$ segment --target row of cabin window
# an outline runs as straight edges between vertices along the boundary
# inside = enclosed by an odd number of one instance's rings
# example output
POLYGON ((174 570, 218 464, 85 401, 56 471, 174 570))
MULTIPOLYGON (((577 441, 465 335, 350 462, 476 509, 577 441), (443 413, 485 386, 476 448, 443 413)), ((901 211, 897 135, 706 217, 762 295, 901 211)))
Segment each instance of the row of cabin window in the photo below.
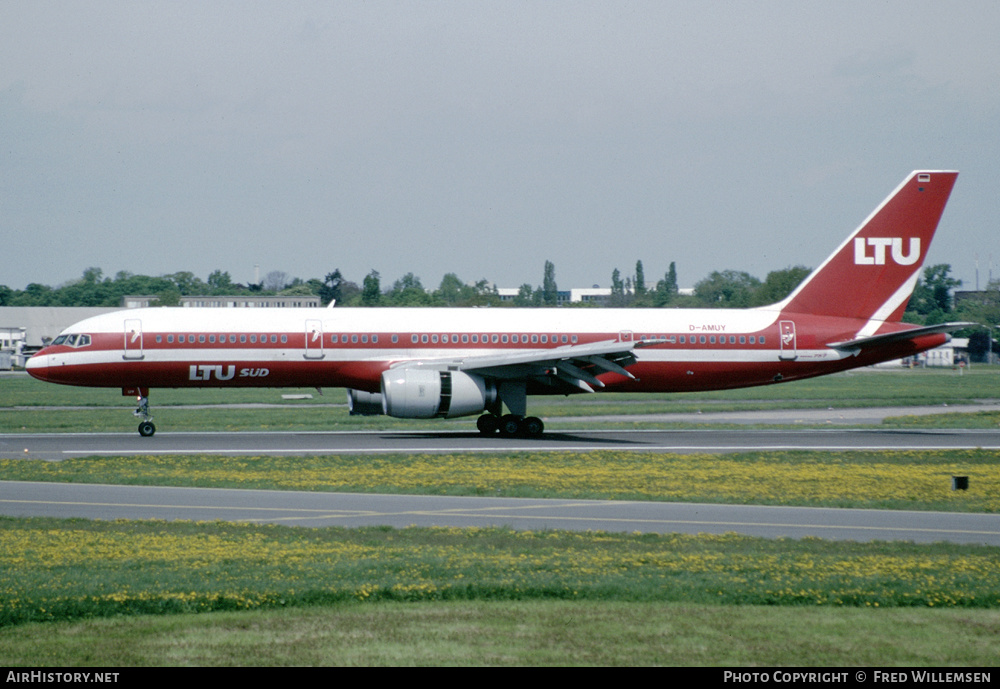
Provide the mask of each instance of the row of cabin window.
MULTIPOLYGON (((224 345, 227 341, 231 344, 239 343, 244 344, 248 343, 253 344, 258 343, 258 335, 254 334, 249 335, 245 334, 221 334, 217 336, 213 334, 186 335, 180 334, 176 336, 176 342, 182 344, 187 343, 212 344, 219 343, 224 345)), ((288 342, 288 335, 260 334, 259 339, 260 344, 266 344, 269 340, 271 344, 276 344, 280 341, 283 345, 288 342)), ((155 336, 156 343, 161 343, 165 340, 169 345, 175 342, 175 335, 169 334, 165 336, 159 334, 155 336)))
MULTIPOLYGON (((540 335, 496 334, 488 335, 450 334, 411 334, 412 344, 442 343, 463 344, 499 344, 548 344, 551 338, 545 334, 540 335)), ((228 343, 257 344, 258 334, 221 334, 217 336, 213 334, 186 335, 180 334, 175 338, 178 343, 222 344, 228 343)), ((330 343, 378 343, 378 334, 365 334, 339 335, 333 334, 330 343)), ((728 344, 765 344, 765 336, 728 335, 728 344)), ((726 344, 727 336, 690 335, 690 344, 726 344)), ((258 339, 261 344, 288 343, 287 335, 261 334, 258 339)), ((554 344, 575 344, 579 341, 576 335, 553 335, 550 342, 554 344)), ((65 343, 71 346, 86 346, 91 342, 88 335, 67 337, 65 343)), ((663 339, 672 344, 688 344, 688 336, 665 336, 658 338, 644 336, 639 339, 663 339)), ((175 335, 169 334, 165 336, 167 344, 174 344, 175 335)), ((392 334, 391 343, 398 343, 398 335, 392 334)), ((156 343, 162 343, 164 336, 157 334, 156 343)))
MULTIPOLYGON (((442 334, 439 339, 438 334, 425 334, 419 335, 413 334, 410 341, 414 344, 440 343, 465 344, 505 344, 509 343, 518 344, 550 344, 550 336, 546 334, 491 334, 464 334, 460 335, 454 334, 442 334)), ((551 337, 551 344, 557 344, 578 343, 578 335, 553 335, 551 337)))
MULTIPOLYGON (((578 344, 578 335, 558 335, 518 334, 461 334, 411 334, 411 343, 416 344, 460 344, 508 344, 543 344, 578 344)), ((362 343, 378 343, 378 335, 339 335, 333 334, 330 339, 333 344, 362 343)), ((690 335, 690 344, 726 344, 727 336, 690 335)), ((728 344, 765 344, 765 336, 729 335, 728 344)), ((642 335, 640 340, 663 339, 672 344, 688 344, 688 335, 658 337, 642 335)), ((393 344, 398 343, 398 335, 392 334, 391 339, 393 344)))
MULTIPOLYGON (((478 344, 499 343, 548 344, 550 340, 548 335, 511 335, 445 334, 425 334, 421 335, 413 334, 410 339, 413 344, 428 343, 478 344)), ((258 344, 258 334, 219 334, 179 335, 169 334, 165 336, 157 334, 155 339, 158 344, 165 340, 168 344, 178 343, 225 344, 228 338, 228 343, 258 344)), ((345 343, 379 343, 378 334, 333 334, 330 338, 332 344, 345 343)), ((261 334, 259 340, 260 344, 266 344, 269 338, 270 343, 275 344, 279 341, 284 344, 288 341, 287 335, 261 334)), ((578 343, 577 335, 551 335, 552 344, 564 343, 578 343)), ((399 335, 393 334, 391 340, 394 345, 399 342, 399 335)))
MULTIPOLYGON (((456 344, 520 343, 525 344, 546 344, 550 343, 550 335, 484 334, 420 334, 412 334, 410 338, 412 344, 445 344, 449 343, 456 344)), ((363 343, 378 343, 378 334, 360 334, 343 335, 332 334, 331 339, 331 344, 363 343)), ((553 344, 578 342, 578 335, 552 335, 551 340, 553 344)), ((399 335, 393 334, 390 341, 394 344, 399 342, 399 335)))
MULTIPOLYGON (((692 344, 727 344, 727 335, 719 336, 718 338, 714 335, 707 336, 703 335, 692 335, 689 337, 684 335, 676 336, 671 335, 666 337, 667 342, 671 344, 685 344, 689 342, 692 344)), ((766 344, 764 335, 756 336, 752 335, 748 336, 744 335, 728 335, 728 344, 747 344, 766 344)))

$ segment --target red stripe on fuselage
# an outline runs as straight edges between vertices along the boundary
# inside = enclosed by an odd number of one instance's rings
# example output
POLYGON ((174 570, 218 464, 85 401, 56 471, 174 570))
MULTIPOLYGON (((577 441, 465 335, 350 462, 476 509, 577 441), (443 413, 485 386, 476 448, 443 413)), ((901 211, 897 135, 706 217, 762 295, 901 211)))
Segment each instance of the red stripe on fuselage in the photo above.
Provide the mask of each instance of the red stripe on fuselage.
MULTIPOLYGON (((349 339, 357 334, 359 342, 340 342, 342 332, 324 334, 323 359, 307 358, 304 333, 255 333, 258 342, 250 343, 250 333, 214 333, 217 342, 210 342, 211 334, 143 332, 141 355, 135 346, 126 359, 123 333, 93 333, 88 347, 49 346, 32 359, 38 364, 47 356, 57 357, 51 366, 28 368, 34 377, 51 382, 80 386, 107 387, 343 387, 378 392, 381 373, 397 361, 448 356, 476 356, 492 351, 535 351, 566 346, 561 341, 544 344, 530 344, 531 333, 517 332, 519 343, 511 342, 511 333, 495 333, 500 340, 506 334, 508 342, 492 342, 493 333, 475 332, 480 342, 471 343, 473 333, 395 333, 398 341, 392 342, 393 333, 346 333, 349 339), (429 342, 414 344, 411 335, 429 342), (236 343, 228 342, 231 334, 236 336, 236 343), (226 351, 230 356, 211 356, 226 351), (528 346, 519 341, 527 335, 528 346), (485 334, 491 342, 482 343, 485 334), (429 341, 436 334, 438 343, 429 341), (359 340, 367 335, 368 344, 359 340)), ((637 350, 638 362, 629 369, 639 380, 633 381, 613 373, 598 376, 613 391, 669 392, 737 388, 805 378, 916 354, 948 341, 945 335, 930 335, 845 359, 816 361, 779 359, 779 326, 775 325, 757 333, 724 334, 636 332, 634 339, 670 337, 673 341, 637 350), (671 352, 689 360, 665 361, 643 360, 643 352, 671 352), (746 356, 746 360, 713 361, 713 352, 732 357, 746 356)), ((823 319, 814 316, 787 314, 797 325, 797 350, 825 350, 825 342, 849 340, 862 324, 852 319, 823 319)), ((618 333, 564 333, 577 344, 618 339, 618 333)), ((554 393, 553 387, 532 384, 530 394, 554 393)), ((892 329, 905 330, 907 326, 892 324, 892 329)))

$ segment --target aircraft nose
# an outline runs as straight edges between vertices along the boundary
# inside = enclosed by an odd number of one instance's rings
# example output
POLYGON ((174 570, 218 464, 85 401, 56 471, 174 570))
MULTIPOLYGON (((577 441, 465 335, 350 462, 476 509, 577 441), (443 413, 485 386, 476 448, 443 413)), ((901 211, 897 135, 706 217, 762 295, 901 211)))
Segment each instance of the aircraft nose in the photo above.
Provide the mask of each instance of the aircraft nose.
POLYGON ((52 364, 50 356, 45 353, 45 349, 31 356, 25 363, 25 368, 30 375, 38 380, 49 381, 49 370, 52 364))

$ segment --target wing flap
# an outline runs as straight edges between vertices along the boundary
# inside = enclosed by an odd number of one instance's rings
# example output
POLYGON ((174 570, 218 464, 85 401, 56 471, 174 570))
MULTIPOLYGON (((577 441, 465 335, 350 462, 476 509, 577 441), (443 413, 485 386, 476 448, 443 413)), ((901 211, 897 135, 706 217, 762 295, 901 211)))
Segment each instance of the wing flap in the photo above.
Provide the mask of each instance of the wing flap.
POLYGON ((606 386, 597 376, 606 373, 613 373, 635 380, 635 376, 625 369, 637 362, 634 349, 665 343, 659 340, 624 341, 613 340, 547 349, 539 349, 508 354, 495 354, 449 359, 434 359, 403 362, 400 366, 425 366, 460 370, 502 380, 526 380, 591 392, 606 386))
POLYGON ((566 361, 561 361, 553 370, 554 375, 575 385, 578 381, 586 383, 590 386, 604 388, 605 384, 592 374, 566 361))
MULTIPOLYGON (((614 361, 597 356, 587 356, 586 360, 598 368, 606 372, 612 372, 629 378, 635 381, 635 376, 620 365, 614 361)), ((633 355, 630 362, 627 365, 635 364, 635 358, 633 355)))

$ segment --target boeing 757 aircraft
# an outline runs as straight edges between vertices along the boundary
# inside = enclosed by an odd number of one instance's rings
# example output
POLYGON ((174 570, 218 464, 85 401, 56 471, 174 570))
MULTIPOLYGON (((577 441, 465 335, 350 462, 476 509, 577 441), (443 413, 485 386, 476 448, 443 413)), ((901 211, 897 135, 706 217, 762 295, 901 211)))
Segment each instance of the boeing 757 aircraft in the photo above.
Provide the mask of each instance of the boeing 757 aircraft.
POLYGON ((353 414, 386 414, 399 418, 448 418, 480 414, 477 426, 483 434, 540 435, 543 421, 527 415, 527 396, 608 391, 663 393, 748 387, 797 380, 910 356, 946 343, 949 332, 970 324, 956 322, 917 328, 900 320, 913 290, 958 173, 953 171, 914 171, 788 298, 769 306, 746 309, 656 309, 366 308, 316 309, 154 308, 126 310, 86 319, 70 327, 26 363, 29 373, 40 380, 69 385, 118 388, 138 398, 139 434, 150 437, 155 431, 147 405, 150 388, 213 387, 343 387, 353 414))

